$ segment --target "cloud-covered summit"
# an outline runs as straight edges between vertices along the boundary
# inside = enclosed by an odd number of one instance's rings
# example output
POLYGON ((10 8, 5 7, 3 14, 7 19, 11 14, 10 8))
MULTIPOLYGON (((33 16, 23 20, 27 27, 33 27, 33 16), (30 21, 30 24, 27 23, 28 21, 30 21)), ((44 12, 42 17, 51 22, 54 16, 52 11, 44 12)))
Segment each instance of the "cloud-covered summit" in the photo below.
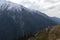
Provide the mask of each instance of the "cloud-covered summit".
MULTIPOLYGON (((5 1, 9 1, 17 3, 22 5, 28 8, 38 10, 44 12, 50 16, 53 16, 60 17, 59 15, 60 13, 60 7, 59 9, 60 5, 60 0, 7 0, 5 1), (57 15, 56 16, 56 14, 57 14, 57 15)), ((2 0, 0 0, 0 1, 1 1, 2 0)), ((3 1, 4 1, 5 0, 3 0, 3 1)))

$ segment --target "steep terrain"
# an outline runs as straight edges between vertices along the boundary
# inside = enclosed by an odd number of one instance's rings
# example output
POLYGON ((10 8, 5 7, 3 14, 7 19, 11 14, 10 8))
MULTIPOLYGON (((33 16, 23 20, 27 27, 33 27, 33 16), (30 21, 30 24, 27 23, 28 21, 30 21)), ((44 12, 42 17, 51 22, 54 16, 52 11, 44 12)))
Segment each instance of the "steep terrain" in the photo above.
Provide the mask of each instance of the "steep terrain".
POLYGON ((48 36, 48 40, 60 40, 60 25, 56 25, 58 26, 53 26, 55 27, 51 28, 48 36))
POLYGON ((50 19, 49 18, 48 16, 40 12, 35 10, 31 10, 22 6, 23 5, 19 5, 11 2, 6 2, 1 5, 0 6, 0 40, 17 40, 19 37, 20 35, 20 37, 26 35, 26 36, 30 35, 31 32, 32 34, 41 30, 48 27, 49 26, 57 25, 56 24, 56 22, 55 22, 50 19))
POLYGON ((41 31, 36 33, 35 35, 28 38, 26 39, 31 40, 60 40, 60 25, 55 25, 57 26, 53 26, 49 28, 47 28, 43 30, 41 30, 41 31))

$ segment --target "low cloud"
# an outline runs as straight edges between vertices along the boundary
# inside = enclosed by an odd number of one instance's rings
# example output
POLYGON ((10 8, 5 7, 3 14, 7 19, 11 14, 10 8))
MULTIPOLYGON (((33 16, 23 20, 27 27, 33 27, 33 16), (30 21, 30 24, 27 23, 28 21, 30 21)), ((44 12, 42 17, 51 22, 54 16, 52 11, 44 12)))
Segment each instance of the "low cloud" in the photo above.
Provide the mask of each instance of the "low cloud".
MULTIPOLYGON (((35 9, 41 11, 41 9, 43 13, 44 12, 50 16, 54 16, 53 15, 58 16, 60 13, 60 0, 11 0, 10 1, 18 3, 26 7, 31 9, 35 9), (56 14, 57 15, 55 15, 55 14, 56 14)), ((60 17, 60 16, 59 15, 59 17, 60 17)), ((8 1, 9 1, 9 0, 8 0, 8 1)))

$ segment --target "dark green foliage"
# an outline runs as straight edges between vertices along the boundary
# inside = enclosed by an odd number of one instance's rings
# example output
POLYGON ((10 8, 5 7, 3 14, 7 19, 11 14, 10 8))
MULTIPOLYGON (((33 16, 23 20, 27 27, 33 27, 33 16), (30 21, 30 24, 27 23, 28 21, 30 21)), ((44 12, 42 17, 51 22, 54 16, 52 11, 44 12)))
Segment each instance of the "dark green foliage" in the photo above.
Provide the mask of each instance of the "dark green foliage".
POLYGON ((35 37, 30 37, 29 40, 33 40, 31 39, 36 40, 48 40, 48 30, 43 30, 35 34, 35 37))
POLYGON ((27 36, 25 35, 21 37, 17 38, 17 40, 27 40, 31 37, 34 37, 34 35, 30 32, 31 33, 27 36))
POLYGON ((32 36, 31 32, 29 36, 24 35, 26 36, 19 38, 19 40, 48 40, 48 30, 43 30, 39 32, 38 32, 33 35, 32 36))

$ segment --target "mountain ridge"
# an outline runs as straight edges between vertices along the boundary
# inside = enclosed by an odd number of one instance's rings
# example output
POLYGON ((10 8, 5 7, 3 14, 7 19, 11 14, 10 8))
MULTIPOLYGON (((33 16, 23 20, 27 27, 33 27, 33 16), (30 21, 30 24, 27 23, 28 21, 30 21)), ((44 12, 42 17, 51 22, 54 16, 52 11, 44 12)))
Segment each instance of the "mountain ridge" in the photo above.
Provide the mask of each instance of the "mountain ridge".
POLYGON ((60 24, 60 18, 56 17, 51 17, 51 19, 59 24, 60 24))
POLYGON ((60 40, 60 24, 58 25, 52 26, 42 30, 38 32, 33 35, 32 35, 29 37, 27 37, 27 40, 60 40))
POLYGON ((30 9, 24 7, 10 2, 6 2, 6 3, 2 4, 0 8, 0 31, 2 31, 0 33, 1 36, 0 36, 1 38, 0 38, 1 40, 14 40, 15 37, 15 40, 18 39, 19 35, 20 37, 25 35, 28 36, 30 34, 30 31, 32 34, 40 30, 41 30, 48 27, 48 26, 53 26, 53 25, 56 25, 56 22, 52 21, 51 19, 50 20, 48 16, 42 13, 43 13, 35 10, 30 10, 30 9), (9 8, 9 11, 8 8, 9 8), (10 8, 12 8, 10 9, 10 8), (13 5, 13 6, 12 5, 13 5), (15 5, 15 6, 14 5, 15 5), (11 6, 12 6, 12 7, 11 6), (10 8, 9 8, 10 7, 10 8), (1 33, 2 33, 2 34, 1 33), (2 36, 2 37, 1 37, 2 36))

